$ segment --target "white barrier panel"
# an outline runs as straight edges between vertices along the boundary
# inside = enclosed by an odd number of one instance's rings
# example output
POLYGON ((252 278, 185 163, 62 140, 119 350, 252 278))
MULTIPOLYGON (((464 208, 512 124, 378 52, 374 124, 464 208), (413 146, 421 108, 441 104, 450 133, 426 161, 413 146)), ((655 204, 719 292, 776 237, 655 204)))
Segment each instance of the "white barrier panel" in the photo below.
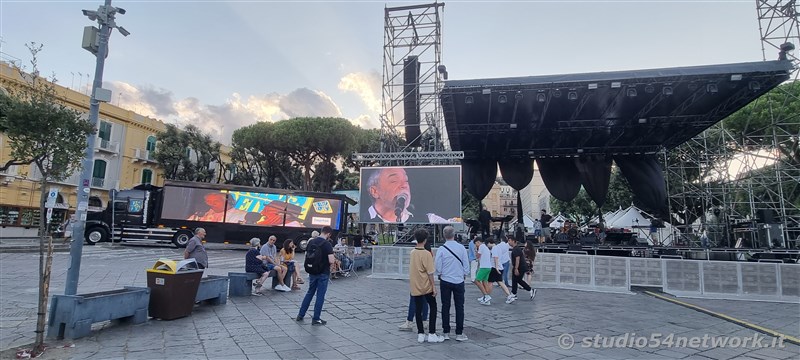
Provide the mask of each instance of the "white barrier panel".
POLYGON ((737 295, 739 291, 738 268, 738 264, 734 262, 702 262, 703 286, 703 294, 710 294, 714 293, 719 294, 737 295))
POLYGON ((628 278, 627 261, 628 258, 603 256, 593 256, 594 260, 594 283, 595 287, 601 288, 622 290, 629 291, 630 287, 628 278))
MULTIPOLYGON (((410 254, 414 247, 394 246, 372 246, 372 272, 371 277, 393 279, 408 279, 409 274, 410 254)), ((438 248, 433 248, 434 257, 438 248)))
POLYGON ((663 286, 662 265, 661 259, 637 258, 631 258, 628 260, 629 266, 629 270, 630 284, 634 286, 655 286, 659 287, 663 286))
POLYGON ((782 296, 788 298, 793 298, 797 299, 800 298, 800 265, 786 264, 780 264, 780 273, 782 296))

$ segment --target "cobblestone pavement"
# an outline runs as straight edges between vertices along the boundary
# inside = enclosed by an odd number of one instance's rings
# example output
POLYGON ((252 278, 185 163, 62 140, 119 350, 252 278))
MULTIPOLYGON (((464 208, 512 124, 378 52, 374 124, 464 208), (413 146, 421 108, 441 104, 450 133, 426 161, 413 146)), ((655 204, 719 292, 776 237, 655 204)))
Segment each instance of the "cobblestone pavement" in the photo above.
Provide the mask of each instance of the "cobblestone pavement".
MULTIPOLYGON (((416 343, 416 334, 397 330, 406 315, 408 299, 408 282, 399 280, 371 279, 362 271, 361 276, 334 280, 330 286, 322 318, 328 321, 327 326, 311 326, 309 321, 298 323, 294 322, 304 290, 288 293, 270 292, 261 297, 231 298, 225 306, 197 306, 190 317, 169 321, 152 320, 140 325, 95 324, 93 335, 72 342, 54 341, 42 358, 137 359, 172 358, 208 358, 212 359, 277 358, 369 359, 378 358, 472 359, 535 358, 701 358, 724 359, 739 357, 766 359, 796 359, 800 354, 800 347, 788 343, 781 347, 771 348, 772 338, 723 320, 643 294, 613 294, 552 289, 541 289, 533 302, 520 293, 520 300, 510 305, 502 303, 501 290, 495 288, 491 307, 477 304, 478 290, 473 286, 467 287, 465 332, 471 340, 464 342, 448 341, 441 344, 416 343), (702 340, 704 335, 721 339, 725 336, 759 338, 763 347, 753 346, 752 338, 743 346, 712 347, 711 339, 702 340), (635 346, 645 340, 648 345, 659 339, 665 340, 658 347, 635 346), (697 347, 688 341, 697 336, 697 347), (590 347, 596 337, 598 347, 590 347), (63 344, 74 344, 73 348, 64 348, 63 344)), ((0 349, 12 349, 3 353, 3 358, 13 354, 13 348, 34 341, 37 257, 33 254, 0 254, 0 349)), ((79 293, 146 285, 146 269, 160 257, 179 258, 181 251, 170 247, 103 246, 85 247, 79 293)), ((793 336, 800 325, 800 314, 796 305, 754 302, 693 299, 692 303, 776 330, 793 336)), ((209 275, 220 275, 243 270, 244 251, 211 250, 209 275)), ((69 259, 68 254, 55 254, 52 293, 62 293, 69 259)))

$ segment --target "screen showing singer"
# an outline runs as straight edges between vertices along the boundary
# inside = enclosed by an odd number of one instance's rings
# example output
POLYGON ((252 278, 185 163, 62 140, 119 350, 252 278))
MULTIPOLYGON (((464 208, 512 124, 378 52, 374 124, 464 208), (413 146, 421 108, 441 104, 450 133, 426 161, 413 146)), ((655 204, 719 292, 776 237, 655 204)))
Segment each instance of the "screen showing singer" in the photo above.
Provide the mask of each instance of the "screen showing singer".
POLYGON ((454 166, 439 166, 437 167, 386 167, 362 168, 361 181, 361 202, 360 221, 374 223, 448 223, 461 222, 460 206, 461 188, 460 167, 454 166))

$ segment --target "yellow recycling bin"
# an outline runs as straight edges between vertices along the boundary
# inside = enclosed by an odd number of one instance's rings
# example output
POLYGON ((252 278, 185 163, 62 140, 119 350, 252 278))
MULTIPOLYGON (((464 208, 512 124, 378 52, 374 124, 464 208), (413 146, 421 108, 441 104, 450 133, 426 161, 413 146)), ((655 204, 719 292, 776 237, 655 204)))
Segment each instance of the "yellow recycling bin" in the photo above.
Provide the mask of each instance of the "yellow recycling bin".
POLYGON ((191 315, 203 270, 198 268, 195 259, 177 260, 159 259, 152 268, 147 269, 147 286, 151 289, 149 305, 149 316, 165 320, 171 320, 191 315))

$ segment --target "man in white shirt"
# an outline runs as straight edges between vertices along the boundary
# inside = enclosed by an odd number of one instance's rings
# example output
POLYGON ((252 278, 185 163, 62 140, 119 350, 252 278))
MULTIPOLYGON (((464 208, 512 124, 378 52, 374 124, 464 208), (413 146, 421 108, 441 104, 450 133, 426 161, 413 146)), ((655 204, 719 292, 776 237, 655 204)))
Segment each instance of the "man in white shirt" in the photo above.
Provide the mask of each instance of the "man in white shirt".
MULTIPOLYGON (((510 247, 507 242, 507 239, 504 235, 496 246, 499 257, 499 262, 502 266, 502 272, 503 281, 507 288, 511 286, 509 280, 509 269, 511 268, 510 263, 511 259, 510 252, 510 247)), ((492 250, 494 254, 494 249, 492 249, 492 250)))
POLYGON ((435 259, 435 268, 440 280, 440 291, 442 298, 442 324, 445 340, 449 340, 450 324, 450 300, 452 295, 455 304, 456 322, 456 341, 464 341, 468 340, 465 334, 463 334, 465 289, 464 278, 470 274, 470 270, 467 252, 463 245, 455 241, 455 229, 451 226, 446 226, 443 230, 443 235, 446 241, 437 251, 435 259))
POLYGON ((475 283, 483 295, 477 300, 483 305, 490 305, 491 295, 490 297, 491 287, 488 281, 492 266, 492 257, 491 252, 487 245, 482 243, 482 239, 478 238, 474 239, 476 249, 478 249, 477 254, 479 264, 479 268, 475 277, 475 283))
POLYGON ((491 292, 492 286, 491 282, 498 284, 507 296, 506 304, 509 304, 516 300, 512 295, 510 291, 503 281, 502 273, 504 269, 504 265, 499 261, 503 254, 508 255, 508 248, 502 245, 502 240, 499 245, 494 245, 494 240, 490 238, 488 242, 491 250, 492 262, 493 267, 491 270, 488 281, 489 281, 489 289, 491 292))

